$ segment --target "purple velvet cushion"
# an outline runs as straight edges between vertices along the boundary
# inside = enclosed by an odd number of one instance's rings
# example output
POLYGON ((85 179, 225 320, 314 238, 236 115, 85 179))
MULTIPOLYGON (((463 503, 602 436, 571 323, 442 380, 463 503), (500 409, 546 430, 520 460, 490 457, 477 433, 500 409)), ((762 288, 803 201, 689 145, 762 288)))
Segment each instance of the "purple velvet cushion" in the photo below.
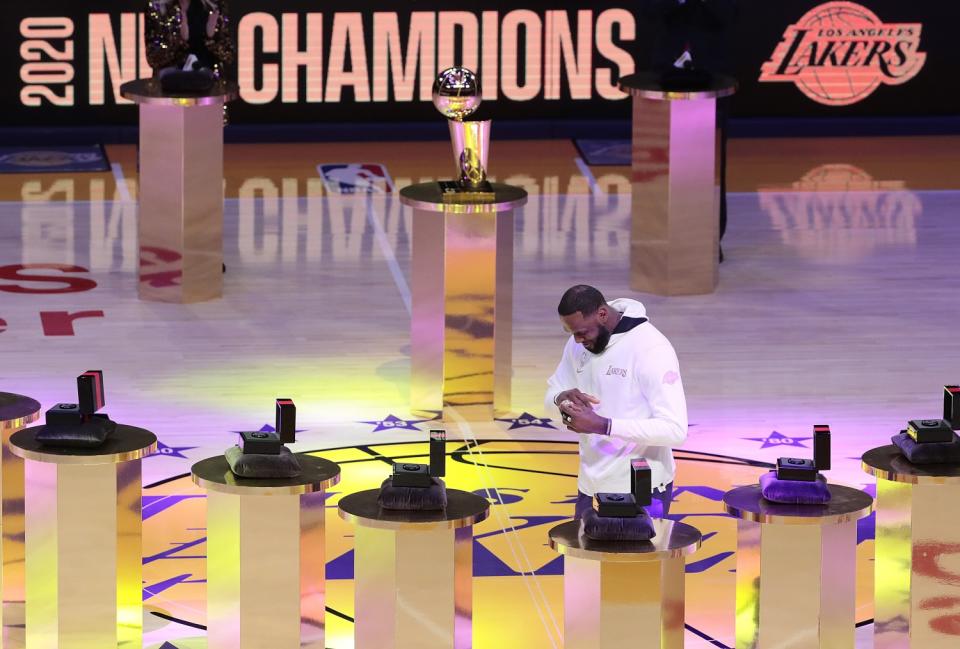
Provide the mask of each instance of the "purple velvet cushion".
MULTIPOLYGON (((578 492, 575 508, 575 518, 578 519, 582 518, 583 512, 593 508, 593 497, 578 492)), ((651 504, 643 508, 650 517, 654 519, 660 519, 664 518, 664 507, 663 500, 659 497, 655 497, 651 499, 651 504)))
POLYGON ((804 481, 782 480, 777 479, 775 471, 770 471, 760 476, 760 483, 762 496, 769 501, 788 504, 824 504, 830 501, 831 497, 826 480, 822 475, 818 474, 816 481, 804 481))
POLYGON ((591 508, 582 513, 581 523, 584 535, 593 540, 610 541, 638 541, 649 540, 655 536, 655 531, 652 520, 647 512, 642 509, 640 514, 632 518, 616 517, 600 517, 595 510, 591 508))
POLYGON ((935 443, 918 443, 904 431, 890 438, 911 464, 960 463, 960 438, 955 432, 953 442, 935 443))
POLYGON ((441 479, 434 477, 430 479, 434 483, 429 487, 393 487, 392 478, 388 478, 382 483, 378 498, 378 503, 383 509, 402 510, 442 510, 446 508, 447 500, 445 485, 441 479))
POLYGON ((46 446, 76 448, 96 448, 102 446, 110 435, 115 431, 116 423, 104 416, 95 416, 85 422, 69 425, 45 425, 37 427, 35 437, 37 441, 46 446))
POLYGON ((302 469, 295 455, 287 448, 283 447, 280 454, 244 454, 239 446, 234 446, 227 449, 225 454, 229 467, 234 474, 242 478, 263 479, 292 478, 300 476, 302 469))

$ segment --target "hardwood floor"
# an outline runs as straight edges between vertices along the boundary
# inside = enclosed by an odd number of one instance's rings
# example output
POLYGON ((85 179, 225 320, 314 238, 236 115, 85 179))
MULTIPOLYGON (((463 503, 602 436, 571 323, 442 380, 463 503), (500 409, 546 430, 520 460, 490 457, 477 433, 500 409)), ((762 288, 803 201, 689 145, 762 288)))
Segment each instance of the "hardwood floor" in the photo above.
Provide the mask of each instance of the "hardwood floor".
MULTIPOLYGON (((592 167, 585 177, 570 142, 497 142, 491 164, 500 179, 526 186, 532 198, 516 216, 513 411, 546 418, 541 395, 565 340, 554 310, 563 290, 579 281, 597 285, 607 296, 639 298, 679 352, 692 425, 684 450, 768 462, 787 451, 804 456, 813 423, 831 423, 835 435, 833 481, 862 486, 870 484, 857 459, 865 449, 883 444, 911 418, 939 416, 942 385, 960 381, 960 302, 956 298, 960 264, 960 203, 956 139, 849 140, 828 150, 822 142, 738 140, 731 143, 729 222, 717 293, 672 299, 630 292, 630 183, 625 167, 592 167)), ((0 178, 0 390, 32 395, 46 406, 71 399, 75 376, 85 369, 104 369, 108 410, 116 420, 154 429, 168 450, 143 464, 147 484, 185 473, 193 461, 224 450, 236 431, 273 423, 273 398, 292 397, 298 406, 299 450, 423 440, 426 433, 375 422, 429 420, 408 408, 409 338, 410 214, 391 193, 353 196, 327 193, 315 168, 325 162, 383 163, 395 187, 448 173, 447 145, 236 145, 227 147, 224 299, 190 306, 137 301, 135 149, 108 147, 117 173, 0 178), (13 265, 32 265, 18 272, 41 277, 15 279, 13 265), (61 312, 87 314, 68 324, 61 312)), ((512 428, 518 422, 490 421, 450 427, 451 439, 573 440, 573 436, 547 425, 512 428)), ((722 643, 732 644, 732 602, 706 616, 688 607, 688 621, 722 643)), ((698 588, 704 601, 713 588, 730 589, 728 556, 698 588)), ((858 619, 871 618, 869 560, 864 558, 858 619)), ((690 463, 684 477, 704 481, 705 465, 690 463)), ((330 605, 346 605, 349 593, 336 584, 330 605)), ((561 603, 555 582, 545 596, 559 616, 561 603)), ((543 545, 539 531, 522 540, 529 552, 543 545)), ((517 487, 498 478, 482 483, 487 490, 517 487)), ((157 629, 151 647, 180 634, 157 629)), ((349 633, 345 631, 327 645, 346 649, 349 633)), ((515 646, 488 636, 480 648, 515 646)), ((688 646, 718 646, 690 633, 688 646)), ((720 529, 726 550, 735 538, 731 528, 720 529)), ((730 474, 725 485, 756 477, 730 474)), ((547 647, 546 634, 524 647, 547 647)), ((519 571, 505 548, 498 555, 519 571)))
MULTIPOLYGON (((728 187, 730 191, 760 191, 939 190, 960 189, 960 135, 874 138, 750 138, 729 140, 728 187)), ((321 163, 364 161, 386 165, 397 187, 452 174, 448 143, 440 141, 424 142, 374 143, 229 144, 225 145, 225 197, 235 198, 261 192, 287 197, 325 195, 316 167, 321 163)), ((578 151, 570 140, 494 141, 490 163, 492 172, 497 178, 526 186, 530 192, 549 194, 590 194, 590 179, 582 173, 587 168, 605 193, 629 193, 629 166, 578 166, 578 151)), ((107 145, 106 150, 114 172, 78 174, 0 174, 0 201, 122 200, 128 195, 136 200, 136 147, 132 145, 107 145), (118 187, 117 178, 122 178, 124 187, 118 187)))

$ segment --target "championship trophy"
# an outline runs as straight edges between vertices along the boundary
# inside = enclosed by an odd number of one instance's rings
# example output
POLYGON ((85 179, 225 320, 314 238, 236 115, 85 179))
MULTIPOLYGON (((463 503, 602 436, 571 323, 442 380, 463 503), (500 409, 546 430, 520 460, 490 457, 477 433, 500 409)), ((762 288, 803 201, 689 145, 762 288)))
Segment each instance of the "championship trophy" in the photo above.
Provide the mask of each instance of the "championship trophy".
POLYGON ((487 166, 491 120, 469 120, 482 102, 480 85, 476 75, 470 70, 460 67, 451 67, 441 72, 434 84, 432 94, 433 102, 438 111, 448 119, 457 177, 454 181, 440 181, 441 192, 444 203, 482 203, 495 201, 495 193, 487 178, 487 166))

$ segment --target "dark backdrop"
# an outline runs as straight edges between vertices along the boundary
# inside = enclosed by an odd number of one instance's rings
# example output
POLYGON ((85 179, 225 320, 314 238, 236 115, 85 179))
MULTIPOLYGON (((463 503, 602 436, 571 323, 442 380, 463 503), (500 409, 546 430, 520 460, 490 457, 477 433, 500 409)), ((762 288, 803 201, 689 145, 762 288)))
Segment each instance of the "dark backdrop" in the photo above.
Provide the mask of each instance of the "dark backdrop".
MULTIPOLYGON (((599 0, 490 0, 482 4, 467 0, 412 0, 402 3, 379 0, 273 0, 269 1, 231 0, 234 31, 243 21, 277 25, 278 36, 304 49, 308 13, 315 13, 311 40, 321 34, 321 82, 309 97, 306 70, 299 69, 296 88, 263 103, 251 103, 248 97, 231 105, 231 119, 234 124, 329 122, 437 121, 438 116, 422 94, 416 79, 412 99, 397 101, 391 80, 386 83, 386 100, 358 101, 351 86, 345 86, 338 102, 327 91, 334 24, 359 21, 350 47, 364 50, 368 79, 384 61, 374 61, 373 28, 376 11, 381 21, 398 23, 401 47, 406 48, 412 12, 469 12, 479 25, 479 40, 487 54, 478 67, 481 78, 492 71, 489 25, 499 38, 497 72, 516 65, 518 85, 530 84, 531 98, 511 99, 501 82, 495 83, 498 98, 484 103, 490 115, 498 119, 582 120, 629 117, 627 101, 601 97, 598 79, 619 76, 625 56, 643 66, 655 36, 638 2, 599 0), (563 35, 568 24, 574 50, 583 32, 590 40, 590 64, 574 89, 565 71, 551 77, 560 84, 547 88, 544 81, 558 52, 547 43, 555 33, 563 35), (522 27, 517 48, 504 37, 503 24, 509 18, 534 27, 532 33, 522 27), (531 47, 540 54, 530 69, 524 63, 531 47), (295 21, 300 41, 291 41, 290 29, 295 21)), ((112 82, 150 73, 139 62, 143 55, 138 36, 146 3, 123 0, 36 0, 4 4, 0 29, 3 66, 0 78, 0 100, 5 126, 96 126, 134 124, 137 110, 115 99, 112 82)), ((960 93, 954 89, 958 57, 955 39, 960 20, 960 3, 941 0, 869 0, 863 3, 885 23, 919 23, 922 27, 920 48, 927 60, 917 76, 903 85, 882 85, 865 100, 849 106, 827 106, 809 99, 792 83, 758 83, 761 65, 769 59, 787 27, 820 3, 806 0, 740 0, 740 14, 729 38, 741 87, 733 106, 733 116, 746 118, 891 117, 960 115, 960 93)), ((242 41, 255 87, 263 84, 263 65, 279 64, 281 53, 263 53, 262 31, 247 31, 258 35, 242 41)), ((428 14, 416 14, 424 24, 438 25, 428 14)), ((437 37, 428 31, 427 42, 435 48, 437 37)), ((464 40, 455 32, 454 52, 464 40)))

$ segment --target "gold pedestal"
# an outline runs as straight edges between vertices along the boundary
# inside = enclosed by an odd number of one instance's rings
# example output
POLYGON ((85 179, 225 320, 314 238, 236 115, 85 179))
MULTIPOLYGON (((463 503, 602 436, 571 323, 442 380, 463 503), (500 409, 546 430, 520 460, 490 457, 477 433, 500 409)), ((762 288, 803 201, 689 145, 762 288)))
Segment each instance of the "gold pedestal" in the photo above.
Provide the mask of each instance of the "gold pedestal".
POLYGON ((41 415, 39 402, 26 396, 0 392, 0 436, 2 440, 2 467, 0 467, 1 491, 2 532, 0 586, 2 594, 0 649, 21 648, 24 643, 23 631, 24 617, 24 523, 23 513, 24 491, 24 461, 10 451, 9 439, 14 433, 38 420, 41 415))
POLYGON ((140 104, 139 199, 139 298, 146 300, 188 303, 218 298, 222 296, 223 158, 223 105, 237 94, 236 84, 220 82, 208 93, 201 96, 170 96, 164 94, 156 80, 142 79, 122 84, 121 95, 140 104))
POLYGON ((758 484, 734 489, 724 495, 726 513, 738 519, 736 606, 736 649, 765 649, 769 647, 788 647, 792 649, 853 649, 855 625, 856 549, 856 521, 870 515, 874 500, 863 491, 830 484, 831 501, 824 505, 790 505, 773 503, 762 498, 758 484))
POLYGON ((469 649, 472 645, 472 526, 486 519, 490 506, 486 499, 463 491, 447 489, 448 505, 444 511, 402 511, 381 509, 377 501, 379 490, 364 491, 342 498, 339 503, 339 516, 355 525, 355 645, 357 649, 469 649))
POLYGON ((579 519, 552 527, 549 533, 550 546, 564 556, 564 649, 620 649, 630 639, 642 634, 643 646, 665 649, 682 649, 684 642, 685 556, 694 553, 701 545, 701 533, 690 525, 659 519, 654 521, 656 536, 649 541, 594 541, 581 534, 579 519))
POLYGON ((510 408, 512 357, 513 247, 514 233, 513 210, 526 202, 526 192, 521 188, 494 183, 495 202, 489 203, 444 203, 438 183, 426 183, 403 188, 400 202, 413 208, 411 367, 411 409, 441 411, 454 406, 466 419, 491 419, 494 413, 506 413, 510 408))
POLYGON ((659 74, 641 73, 626 77, 620 81, 621 89, 633 95, 632 146, 632 178, 631 285, 633 290, 662 295, 692 295, 713 293, 718 281, 719 225, 719 143, 716 112, 716 99, 733 94, 737 85, 732 78, 718 77, 709 88, 693 91, 666 90, 660 85, 659 74))
POLYGON ((118 424, 115 433, 97 449, 59 448, 40 445, 34 437, 41 427, 28 428, 12 435, 10 450, 25 461, 25 645, 27 649, 81 649, 138 648, 142 646, 142 626, 141 459, 156 450, 156 436, 143 429, 118 424))
POLYGON ((223 456, 208 458, 192 466, 193 482, 207 490, 207 646, 212 649, 325 649, 325 490, 339 482, 341 469, 336 464, 315 456, 297 455, 303 471, 300 477, 287 479, 248 479, 236 477, 223 456))
POLYGON ((862 469, 877 477, 877 507, 875 553, 875 606, 874 645, 876 649, 954 649, 960 645, 960 624, 957 617, 957 605, 960 601, 960 570, 956 564, 960 548, 960 521, 955 514, 960 495, 960 465, 912 465, 893 444, 869 450, 862 458, 862 469))

